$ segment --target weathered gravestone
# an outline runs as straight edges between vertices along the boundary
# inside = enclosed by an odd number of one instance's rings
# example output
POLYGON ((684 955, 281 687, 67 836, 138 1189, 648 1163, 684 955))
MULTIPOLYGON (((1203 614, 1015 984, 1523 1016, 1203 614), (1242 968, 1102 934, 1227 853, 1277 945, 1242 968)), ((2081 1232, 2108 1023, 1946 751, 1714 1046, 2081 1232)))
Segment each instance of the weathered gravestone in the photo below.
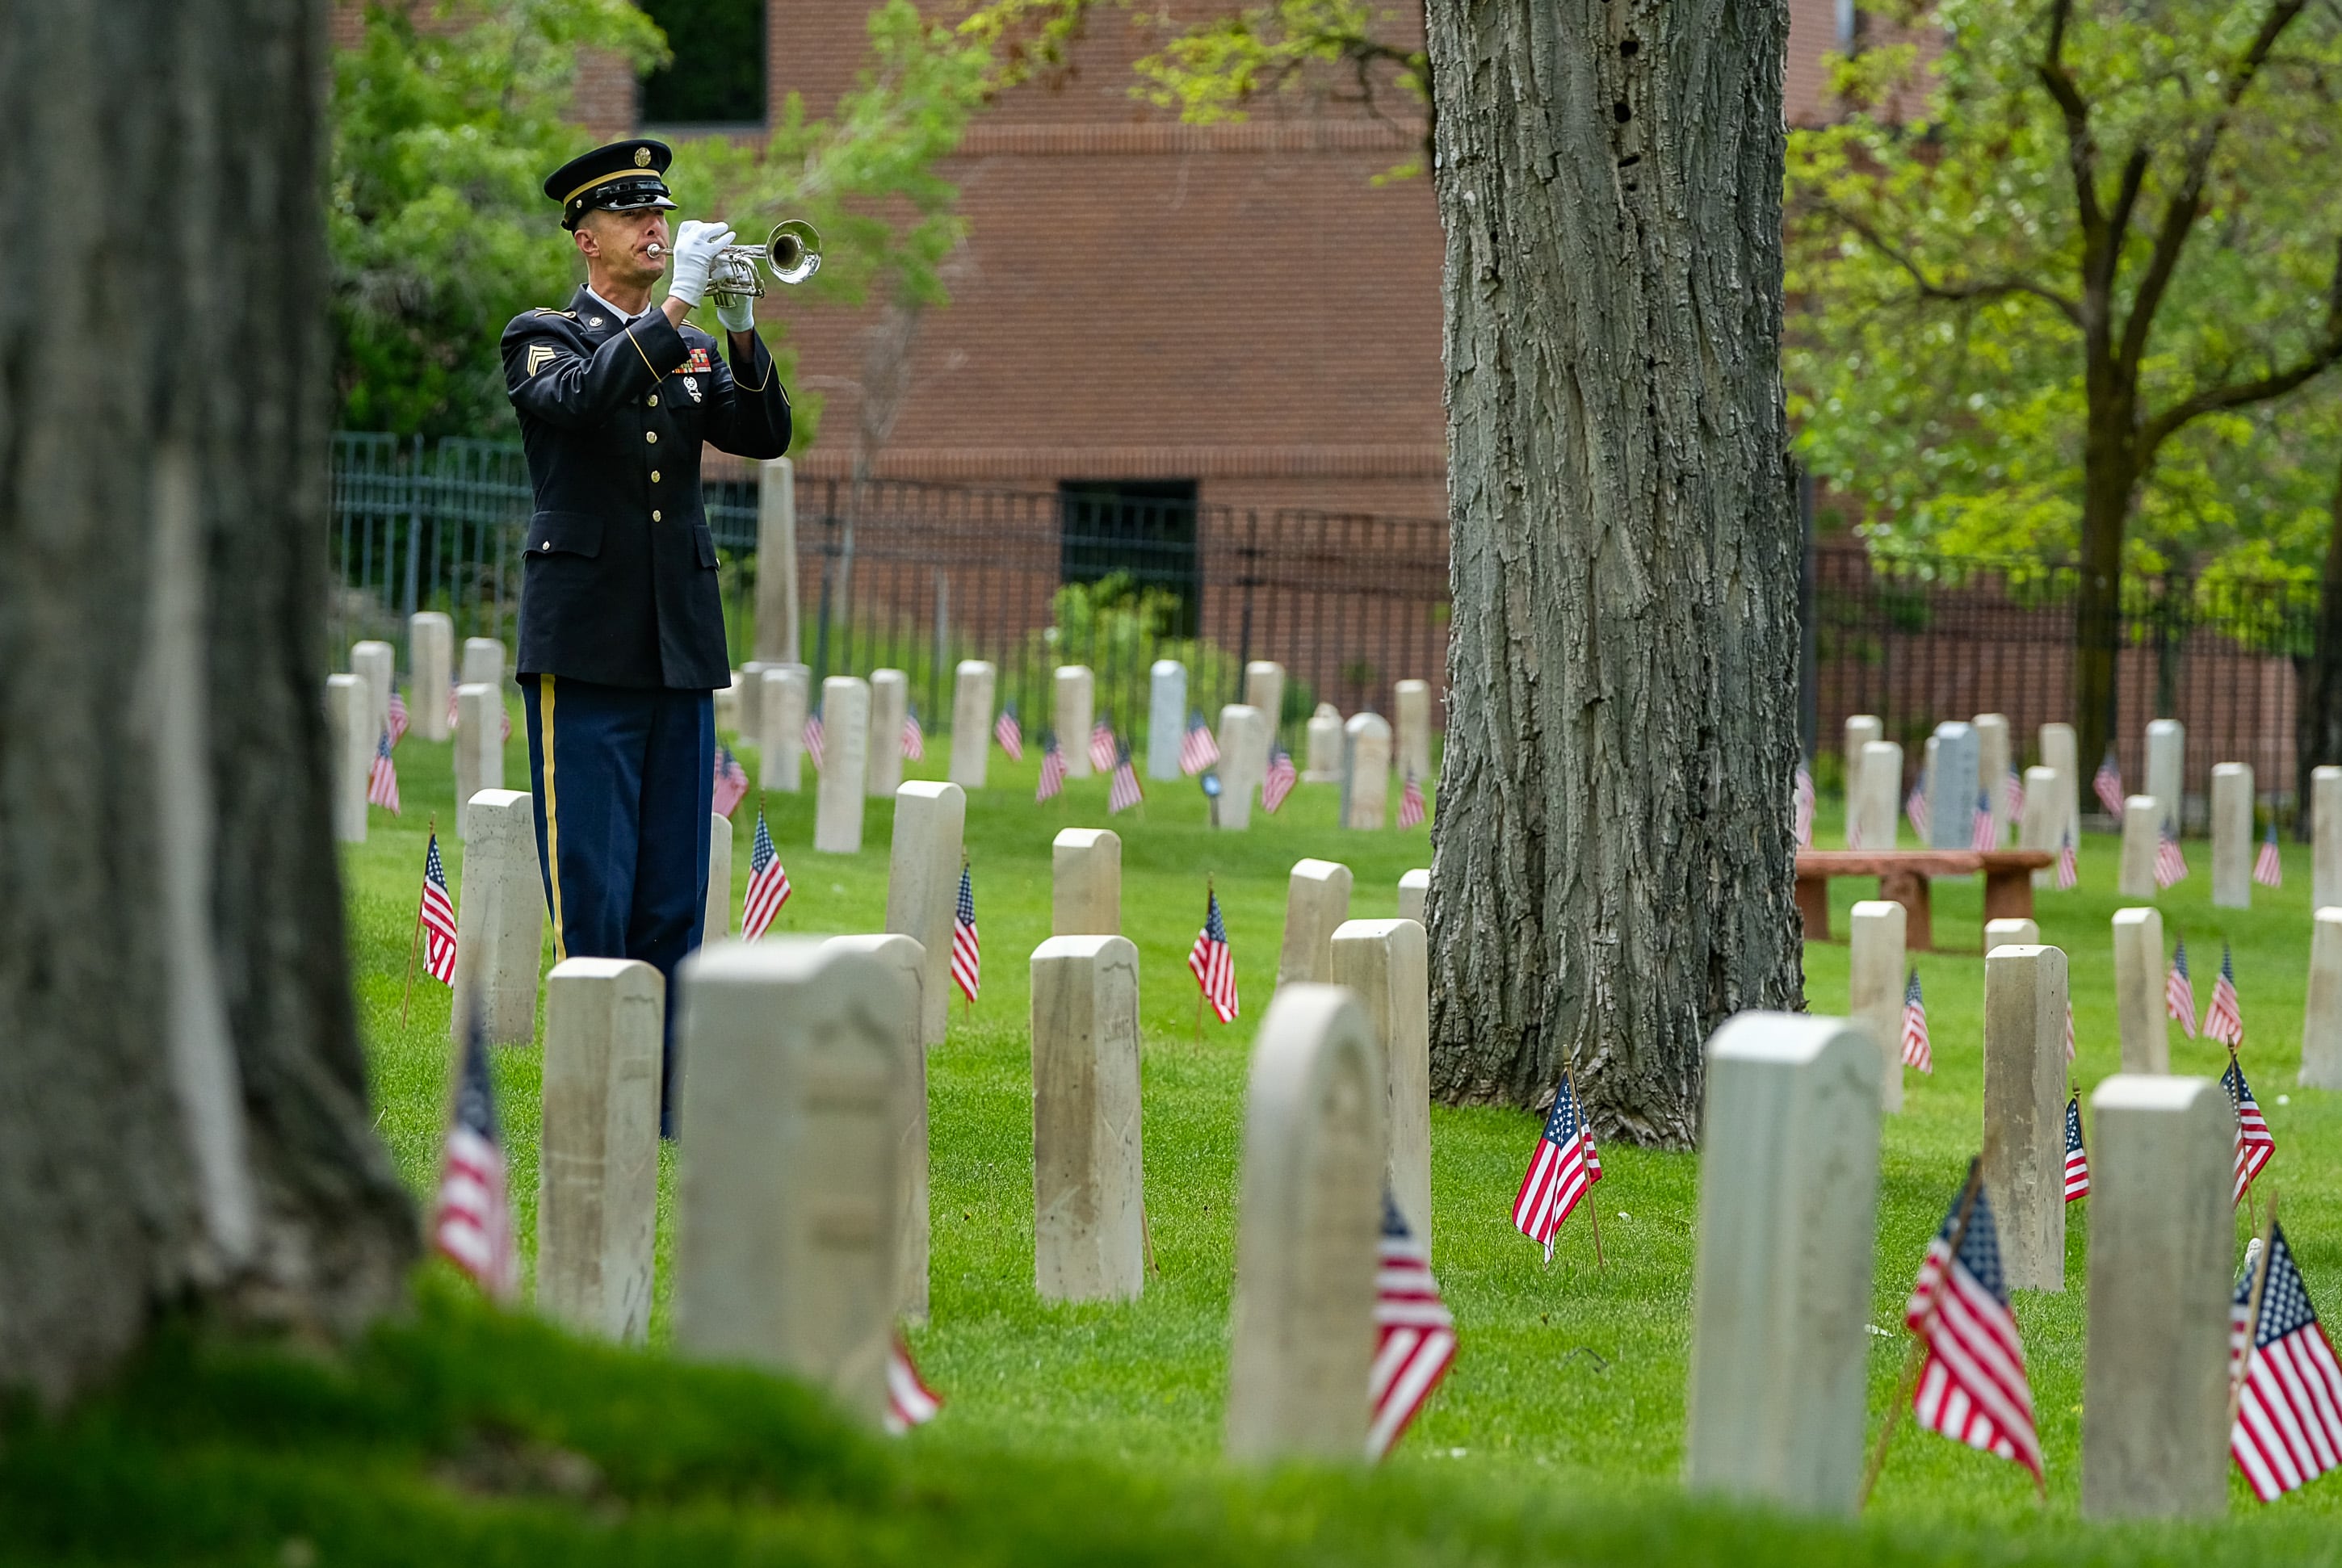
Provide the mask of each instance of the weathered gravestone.
POLYGON ((898 1309, 898 1162, 912 1003, 899 979, 874 956, 806 939, 769 939, 703 950, 686 961, 679 976, 683 1061, 674 1310, 675 1347, 691 1360, 754 1363, 790 1373, 825 1391, 874 1428, 886 1412, 889 1343, 898 1309))
POLYGON ((2056 946, 2002 946, 1986 954, 1983 1173, 1995 1213, 2006 1277, 2011 1288, 2064 1289, 2065 1219, 2064 1171, 2067 1064, 2063 1054, 2068 988, 2066 954, 2056 946))
MULTIPOLYGON (((395 686, 395 650, 390 643, 375 640, 364 640, 353 644, 350 650, 350 671, 365 683, 368 703, 364 726, 372 735, 386 732, 390 699, 395 686)), ((369 741, 369 754, 374 742, 369 741)))
POLYGON ((1245 703, 1261 711, 1266 720, 1270 737, 1276 735, 1281 728, 1286 676, 1284 665, 1273 661, 1252 661, 1246 665, 1245 703))
POLYGON ((1052 844, 1052 935, 1120 935, 1121 842, 1117 834, 1108 829, 1068 828, 1059 831, 1052 844))
POLYGON ((1979 768, 1979 790, 1985 794, 1992 828, 1992 844, 1996 849, 2007 842, 2010 822, 2007 780, 2012 769, 2011 732, 2007 717, 1999 714, 1977 714, 1971 723, 1978 743, 1979 768))
POLYGON ((2057 773, 2057 795, 2058 813, 2051 836, 2060 842, 2069 833, 2077 845, 2080 841, 2078 744, 2075 727, 2066 723, 2044 723, 2037 730, 2042 764, 2057 773))
POLYGON ((1396 766, 1403 777, 1410 774, 1428 791, 1431 782, 1431 695, 1429 683, 1417 679, 1399 681, 1395 687, 1396 766))
POLYGON ((462 684, 485 684, 496 689, 496 701, 501 704, 503 686, 506 678, 506 652, 499 639, 475 637, 466 639, 464 644, 460 680, 462 684))
POLYGON ((868 799, 893 798, 904 777, 903 734, 908 712, 908 674, 901 670, 881 668, 870 674, 865 793, 868 799))
POLYGON ((2185 725, 2176 719, 2150 720, 2146 732, 2147 769, 2146 793, 2157 799, 2160 809, 2160 820, 2176 836, 2181 833, 2186 821, 2184 794, 2186 737, 2185 725))
POLYGON ((1363 1457, 1367 1429, 1382 1195, 1384 1092, 1374 1045, 1357 1000, 1341 986, 1303 984, 1280 989, 1271 1002, 1255 1046, 1247 1083, 1226 1424, 1228 1455, 1254 1463, 1295 1458, 1355 1463, 1363 1457))
POLYGON ((870 689, 865 682, 853 676, 835 676, 826 679, 823 689, 824 759, 818 780, 814 848, 820 853, 856 854, 861 849, 864 810, 864 791, 869 737, 870 689))
POLYGON ((711 827, 709 873, 704 904, 703 944, 721 941, 729 934, 732 863, 732 824, 728 818, 711 812, 711 827))
POLYGON ((1853 846, 1877 853, 1893 851, 1897 842, 1897 826, 1901 815, 1901 789, 1904 761, 1902 746, 1893 742, 1873 742, 1864 747, 1860 790, 1860 809, 1857 817, 1857 843, 1853 846))
POLYGON ((1894 899, 1857 901, 1850 912, 1849 1014, 1867 1031, 1879 1054, 1881 1109, 1899 1113, 1903 1104, 1902 1019, 1907 982, 1907 909, 1894 899))
POLYGON ((1685 1471, 1688 1487, 1810 1513, 1852 1514, 1858 1500, 1862 1473, 1868 1332, 1880 1128, 1878 1054, 1874 1043, 1845 1019, 1746 1012, 1726 1022, 1707 1045, 1685 1471))
POLYGON ((2342 908, 2327 907, 2315 911, 2303 1032, 2301 1064, 2297 1081, 2302 1086, 2342 1090, 2342 908))
POLYGON ((804 742, 810 687, 810 673, 805 666, 795 664, 766 665, 756 676, 761 699, 757 704, 760 788, 772 793, 796 794, 801 792, 804 742))
POLYGON ((1398 884, 1397 914, 1400 918, 1411 919, 1427 927, 1427 897, 1430 886, 1430 872, 1428 868, 1415 868, 1402 874, 1398 884))
POLYGON ((736 737, 752 737, 758 732, 753 727, 744 730, 742 724, 742 697, 745 677, 741 670, 730 671, 728 684, 714 692, 714 721, 719 734, 729 734, 736 737))
POLYGON ((425 741, 445 743, 450 732, 447 695, 455 688, 453 618, 442 612, 419 612, 409 618, 410 660, 415 697, 409 716, 415 734, 425 741))
POLYGON ((2150 907, 2119 909, 2111 919, 2121 1065, 2127 1074, 2161 1074, 2169 1071, 2164 987, 2166 975, 2162 923, 2159 912, 2150 907))
POLYGON ((458 837, 469 831, 464 805, 481 791, 504 789, 505 744, 502 734, 504 710, 495 687, 483 683, 468 683, 457 687, 458 724, 452 751, 455 776, 458 837))
POLYGON ((1256 758, 1265 763, 1267 745, 1266 722, 1259 711, 1245 704, 1226 704, 1221 711, 1216 736, 1222 757, 1217 771, 1224 788, 1216 804, 1215 826, 1237 832, 1248 828, 1250 810, 1264 774, 1256 769, 1256 758))
POLYGON ((956 670, 949 779, 964 789, 981 789, 986 785, 997 676, 996 666, 988 661, 961 660, 956 670))
POLYGON ((901 1043, 904 1071, 893 1122, 897 1133, 896 1179, 896 1235, 898 1314, 922 1323, 929 1318, 931 1230, 929 1129, 925 1048, 918 1024, 926 980, 926 957, 920 942, 895 934, 858 934, 828 938, 826 945, 837 951, 865 954, 876 960, 904 991, 906 1027, 901 1043))
POLYGON ((2121 896, 2154 898, 2158 894, 2155 868, 2163 819, 2163 804, 2151 795, 2133 795, 2127 798, 2121 831, 2121 845, 2117 888, 2121 896))
POLYGON ((2088 1326, 2083 1406, 2082 1509, 2091 1518, 2217 1515, 2226 1510, 2228 1483, 2228 1353, 2235 1118, 2227 1094, 2213 1078, 2120 1074, 2102 1081, 2091 1098, 2094 1139, 2089 1148, 2088 1326))
POLYGON ((1288 900, 1276 981, 1278 989, 1294 983, 1331 983, 1331 942, 1334 931, 1347 919, 1353 876, 1347 865, 1306 857, 1296 863, 1289 876, 1288 900))
MULTIPOLYGON (((2026 770, 2024 804, 2017 841, 2018 847, 2057 854, 2062 851, 2065 814, 2059 786, 2059 775, 2051 768, 2037 766, 2026 770)), ((2033 886, 2037 890, 2054 888, 2057 871, 2054 863, 2032 873, 2033 886)))
POLYGON ((1337 782, 1341 781, 1344 748, 1344 720, 1333 704, 1321 703, 1306 724, 1305 764, 1300 782, 1310 783, 1337 782))
POLYGON ((1986 921, 1984 927, 1984 946, 1987 953, 1997 946, 2009 945, 2038 945, 2041 941, 2038 923, 2028 917, 2007 917, 1986 921))
POLYGON ((1119 935, 1052 936, 1035 949, 1031 960, 1031 1063, 1034 1115, 1036 1288, 1046 1301, 1132 1300, 1144 1290, 1146 1247, 1142 1150, 1137 956, 1133 944, 1119 935))
POLYGON ((2251 868, 2253 857, 2254 774, 2249 764, 2226 762, 2212 769, 2210 799, 2211 857, 2211 902, 2215 907, 2248 908, 2251 903, 2251 868))
POLYGON ((1386 805, 1390 781, 1391 726, 1379 715, 1369 712, 1354 714, 1345 724, 1346 775, 1343 786, 1343 826, 1353 829, 1377 830, 1386 825, 1386 805))
POLYGON ((1431 1236, 1427 958, 1424 927, 1413 919, 1348 920, 1336 929, 1331 941, 1331 981, 1357 994, 1379 1052, 1381 1074, 1386 1086, 1386 1185, 1416 1238, 1427 1244, 1431 1236))
POLYGON ((1155 661, 1150 669, 1147 773, 1150 779, 1166 780, 1181 778, 1180 754, 1188 714, 1188 673, 1185 664, 1176 660, 1161 659, 1155 661))
POLYGON ((332 824, 337 842, 364 844, 367 836, 367 779, 376 747, 375 738, 367 734, 366 724, 370 700, 364 679, 356 674, 336 674, 326 678, 325 709, 333 756, 331 774, 332 824))
POLYGON ((1056 668, 1054 678, 1054 724, 1068 780, 1091 777, 1094 771, 1088 750, 1088 740, 1095 723, 1095 677, 1088 666, 1066 665, 1056 668))
POLYGON ((665 982, 657 969, 637 960, 571 958, 555 966, 547 979, 538 1196, 536 1300, 548 1315, 582 1332, 628 1343, 646 1340, 653 1292, 659 1159, 658 1139, 665 982))
POLYGON ((796 538, 796 514, 793 461, 786 457, 763 460, 757 467, 758 496, 757 569, 755 578, 756 647, 759 657, 773 663, 796 663, 801 654, 796 538))
POLYGON ((1948 721, 1938 725, 1933 736, 1934 751, 1928 793, 1930 848, 1965 850, 1973 846, 1973 815, 1983 792, 1980 740, 1973 726, 1962 721, 1948 721))
POLYGON ((2342 767, 2323 765, 2312 770, 2313 909, 2342 904, 2342 767))
POLYGON ((1860 843, 1859 821, 1866 769, 1866 748, 1871 744, 1883 742, 1883 723, 1874 714, 1855 714, 1847 716, 1843 727, 1843 790, 1846 815, 1844 834, 1849 848, 1860 843))
POLYGON ((546 906, 537 850, 532 795, 525 793, 486 788, 474 795, 460 808, 465 835, 458 901, 456 971, 450 1020, 450 1034, 459 1040, 476 1008, 489 1044, 527 1044, 533 1042, 546 906))
POLYGON ((950 997, 949 967, 960 875, 964 864, 965 792, 947 782, 911 781, 896 791, 885 929, 916 940, 924 948, 926 969, 922 988, 921 1039, 926 1046, 943 1043, 948 1020, 950 997))

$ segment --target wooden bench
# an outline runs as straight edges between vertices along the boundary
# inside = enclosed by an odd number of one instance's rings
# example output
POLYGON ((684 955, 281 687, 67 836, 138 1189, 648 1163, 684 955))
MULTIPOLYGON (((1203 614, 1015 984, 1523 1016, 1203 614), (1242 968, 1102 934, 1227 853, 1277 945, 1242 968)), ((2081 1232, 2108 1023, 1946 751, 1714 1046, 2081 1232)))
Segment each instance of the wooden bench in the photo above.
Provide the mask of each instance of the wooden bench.
POLYGON ((1984 921, 2033 915, 2032 873, 2051 864, 2052 855, 2038 850, 1942 850, 1875 853, 1849 851, 1800 851, 1797 856, 1797 897, 1804 936, 1809 940, 1829 940, 1828 881, 1838 876, 1877 876, 1881 897, 1902 904, 1907 911, 1906 944, 1913 952, 1931 949, 1930 880, 1937 876, 1985 874, 1984 921))

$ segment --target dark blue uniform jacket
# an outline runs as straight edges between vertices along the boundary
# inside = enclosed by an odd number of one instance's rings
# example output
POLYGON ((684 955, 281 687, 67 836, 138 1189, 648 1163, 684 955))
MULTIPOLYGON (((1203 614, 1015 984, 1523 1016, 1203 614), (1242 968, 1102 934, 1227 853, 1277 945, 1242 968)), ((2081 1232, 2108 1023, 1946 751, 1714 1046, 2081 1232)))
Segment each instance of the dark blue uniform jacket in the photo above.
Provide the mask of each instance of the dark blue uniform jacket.
POLYGON ((620 686, 714 689, 730 682, 714 541, 705 517, 700 479, 702 443, 741 456, 763 460, 785 454, 791 438, 791 408, 767 351, 756 343, 752 364, 727 366, 716 339, 688 324, 678 330, 656 309, 628 326, 582 286, 565 311, 533 311, 510 322, 501 340, 508 392, 519 415, 536 504, 526 541, 517 670, 620 686))

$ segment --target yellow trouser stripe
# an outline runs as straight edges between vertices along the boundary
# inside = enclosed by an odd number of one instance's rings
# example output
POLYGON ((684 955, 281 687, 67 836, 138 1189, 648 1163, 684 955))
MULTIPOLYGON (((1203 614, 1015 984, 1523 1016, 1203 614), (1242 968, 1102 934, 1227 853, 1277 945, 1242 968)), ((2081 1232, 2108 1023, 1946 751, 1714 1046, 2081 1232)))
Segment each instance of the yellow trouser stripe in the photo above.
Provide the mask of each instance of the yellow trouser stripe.
POLYGON ((548 881, 551 891, 555 962, 566 961, 560 884, 555 783, 555 677, 549 674, 539 676, 542 750, 548 881))

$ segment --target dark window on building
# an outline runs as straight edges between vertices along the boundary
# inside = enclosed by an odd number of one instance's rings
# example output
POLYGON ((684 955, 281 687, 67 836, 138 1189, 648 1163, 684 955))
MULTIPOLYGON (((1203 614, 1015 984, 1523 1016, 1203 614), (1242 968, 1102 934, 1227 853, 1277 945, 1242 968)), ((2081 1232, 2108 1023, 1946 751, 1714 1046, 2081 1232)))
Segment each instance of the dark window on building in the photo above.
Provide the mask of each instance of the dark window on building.
POLYGON ((643 82, 641 118, 646 125, 763 125, 766 120, 766 0, 641 0, 642 8, 665 32, 673 57, 670 64, 650 74, 643 82))
POLYGON ((1195 636, 1199 624, 1200 597, 1196 483, 1191 480, 1113 481, 1061 481, 1061 579, 1069 583, 1093 583, 1118 574, 1127 578, 1136 590, 1156 589, 1173 595, 1179 604, 1166 630, 1181 636, 1195 636))

